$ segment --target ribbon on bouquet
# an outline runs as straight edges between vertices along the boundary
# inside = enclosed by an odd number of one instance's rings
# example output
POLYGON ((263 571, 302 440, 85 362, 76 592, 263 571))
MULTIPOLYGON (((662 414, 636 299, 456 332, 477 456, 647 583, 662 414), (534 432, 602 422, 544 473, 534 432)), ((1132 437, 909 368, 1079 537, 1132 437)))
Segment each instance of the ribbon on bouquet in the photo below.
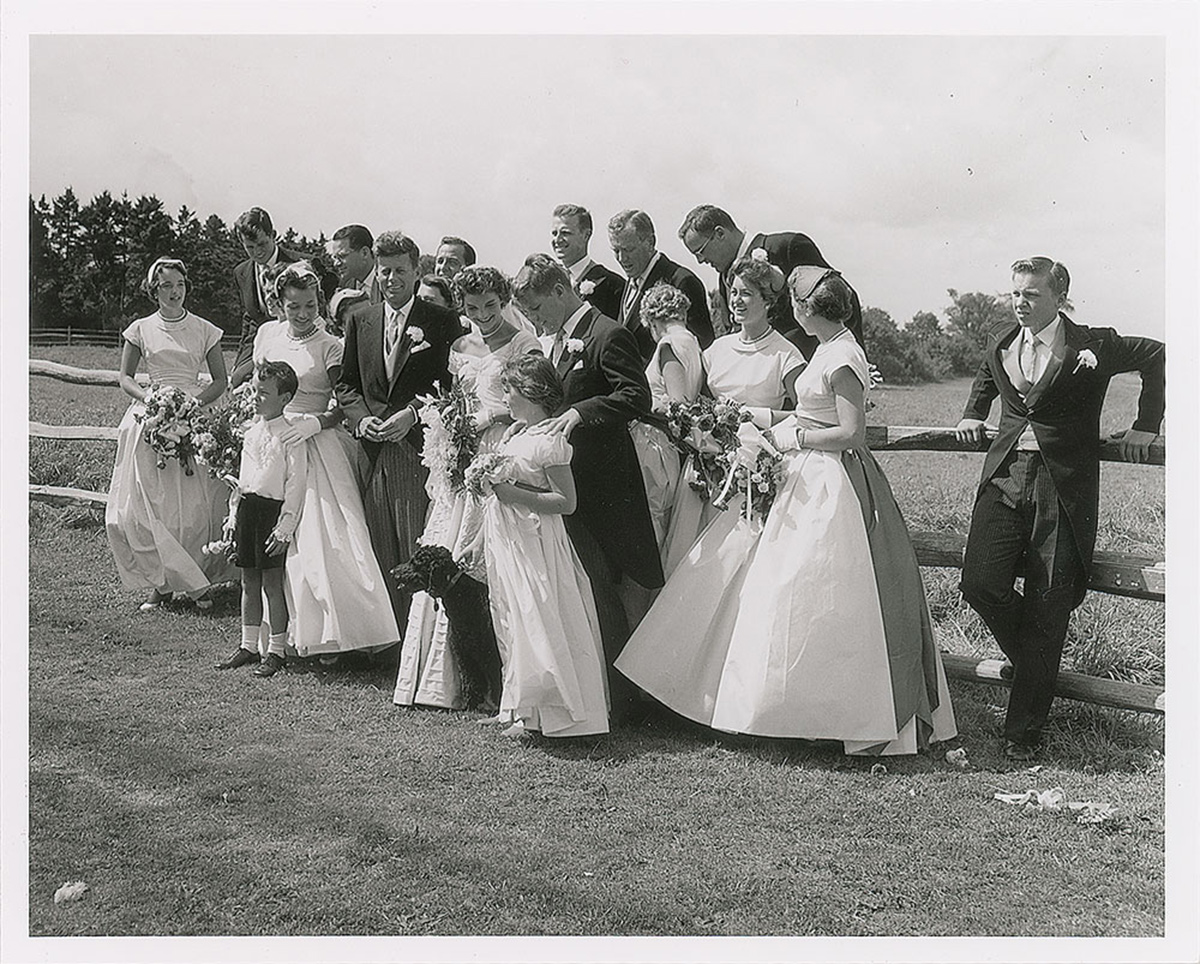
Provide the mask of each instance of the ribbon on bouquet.
POLYGON ((764 452, 776 459, 781 457, 781 453, 767 438, 762 431, 751 422, 744 422, 739 425, 737 432, 740 447, 733 453, 730 463, 730 467, 720 493, 713 503, 719 509, 726 509, 740 469, 744 469, 745 490, 744 511, 746 520, 750 522, 752 510, 752 476, 758 464, 759 455, 764 452))

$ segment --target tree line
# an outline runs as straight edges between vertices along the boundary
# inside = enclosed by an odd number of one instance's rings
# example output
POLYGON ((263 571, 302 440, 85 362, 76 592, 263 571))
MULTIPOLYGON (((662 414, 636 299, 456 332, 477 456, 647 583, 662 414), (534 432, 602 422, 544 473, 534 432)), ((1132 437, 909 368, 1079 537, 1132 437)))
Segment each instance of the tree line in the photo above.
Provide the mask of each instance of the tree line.
MULTIPOLYGON (((173 217, 155 195, 140 195, 135 201, 124 192, 117 198, 106 190, 82 206, 70 186, 53 199, 30 197, 30 330, 67 327, 119 331, 152 308, 141 288, 147 266, 156 258, 167 254, 184 260, 189 270, 188 307, 230 333, 239 331, 241 309, 231 269, 246 256, 231 227, 214 213, 203 219, 184 205, 173 217)), ((920 311, 901 328, 884 309, 869 307, 862 312, 868 353, 888 384, 910 384, 974 374, 990 331, 1012 319, 1005 297, 979 292, 961 293, 949 288, 945 324, 932 312, 920 311)), ((323 232, 312 240, 289 227, 279 235, 283 247, 310 255, 328 265, 323 232)))

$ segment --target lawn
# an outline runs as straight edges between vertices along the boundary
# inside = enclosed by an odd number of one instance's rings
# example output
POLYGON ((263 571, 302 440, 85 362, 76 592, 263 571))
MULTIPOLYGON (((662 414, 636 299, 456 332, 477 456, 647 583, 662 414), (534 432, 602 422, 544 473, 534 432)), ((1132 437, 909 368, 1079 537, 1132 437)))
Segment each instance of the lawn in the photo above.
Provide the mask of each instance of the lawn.
MULTIPOLYGON (((826 746, 725 737, 670 717, 584 745, 513 744, 465 713, 399 709, 390 702, 395 664, 294 672, 266 681, 210 668, 237 641, 236 593, 224 589, 208 616, 182 604, 148 615, 136 613, 137 595, 121 588, 94 512, 30 505, 30 934, 35 935, 331 934, 1012 935, 1157 936, 1165 931, 1162 720, 1059 701, 1041 769, 1015 768, 999 755, 997 740, 1004 690, 952 683, 966 769, 946 763, 943 752, 881 761, 851 759, 826 746), (995 801, 994 792, 1061 787, 1069 800, 1115 803, 1114 818, 1084 826, 1068 811, 1039 811, 995 801), (54 889, 79 878, 92 888, 80 903, 54 905, 54 889)), ((1163 606, 1095 595, 1074 618, 1067 663, 1088 672, 1163 682, 1163 606)), ((881 457, 912 527, 964 529, 980 455, 900 453, 881 457)), ((1106 465, 1101 548, 1162 552, 1164 522, 1162 469, 1106 465)), ((119 391, 32 380, 30 418, 49 422, 115 425, 126 406, 119 391)), ((112 444, 42 442, 31 445, 31 480, 106 489, 112 444)), ((968 387, 962 383, 883 390, 871 422, 953 424, 968 387)), ((941 647, 996 656, 993 643, 956 596, 952 570, 925 570, 941 647)), ((115 351, 47 348, 38 355, 86 367, 116 367, 115 351)), ((1111 428, 1128 425, 1137 380, 1113 385, 1111 428)))

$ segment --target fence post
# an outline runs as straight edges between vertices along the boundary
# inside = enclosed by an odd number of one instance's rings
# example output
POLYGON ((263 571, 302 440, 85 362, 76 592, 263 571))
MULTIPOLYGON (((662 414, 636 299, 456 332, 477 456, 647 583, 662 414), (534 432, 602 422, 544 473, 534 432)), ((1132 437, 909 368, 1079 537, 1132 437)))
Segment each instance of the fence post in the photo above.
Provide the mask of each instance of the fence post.
POLYGON ((72 347, 72 330, 71 326, 67 326, 67 339, 66 343, 67 347, 72 347))

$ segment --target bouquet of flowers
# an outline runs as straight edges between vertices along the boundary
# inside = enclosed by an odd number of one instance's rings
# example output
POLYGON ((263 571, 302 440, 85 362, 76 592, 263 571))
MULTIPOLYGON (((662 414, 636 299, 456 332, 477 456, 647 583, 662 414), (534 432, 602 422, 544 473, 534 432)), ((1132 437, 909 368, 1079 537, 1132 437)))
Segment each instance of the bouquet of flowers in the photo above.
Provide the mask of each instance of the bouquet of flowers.
POLYGON ((508 480, 512 470, 512 460, 510 456, 493 452, 479 455, 470 463, 465 472, 464 479, 464 487, 476 500, 481 501, 490 494, 494 483, 508 480))
POLYGON ((720 492, 712 504, 723 511, 736 491, 745 491, 746 497, 744 508, 748 519, 752 516, 766 518, 783 478, 783 457, 757 427, 748 421, 741 424, 738 431, 739 447, 731 453, 729 468, 720 492))
POLYGON ((449 391, 439 388, 437 395, 421 397, 420 419, 426 427, 423 444, 422 462, 430 470, 430 497, 436 499, 440 493, 458 493, 464 490, 466 472, 478 452, 480 436, 474 417, 477 401, 474 394, 463 388, 456 378, 449 391))
POLYGON ((157 468, 165 468, 167 458, 177 458, 188 476, 193 475, 191 461, 195 454, 194 435, 202 431, 203 413, 196 399, 177 387, 160 385, 152 385, 145 395, 143 412, 134 416, 142 426, 142 436, 158 456, 157 468))
POLYGON ((746 512, 763 518, 770 509, 782 477, 782 456, 752 423, 752 415, 746 407, 730 397, 715 399, 701 395, 691 402, 669 401, 666 413, 668 432, 679 448, 691 456, 694 471, 688 474, 688 483, 721 510, 727 508, 731 497, 741 490, 747 493, 746 512))
POLYGON ((197 461, 208 466, 210 473, 232 485, 236 483, 239 472, 244 434, 254 416, 254 401, 252 385, 249 381, 229 392, 224 405, 205 414, 202 429, 192 438, 197 461))

